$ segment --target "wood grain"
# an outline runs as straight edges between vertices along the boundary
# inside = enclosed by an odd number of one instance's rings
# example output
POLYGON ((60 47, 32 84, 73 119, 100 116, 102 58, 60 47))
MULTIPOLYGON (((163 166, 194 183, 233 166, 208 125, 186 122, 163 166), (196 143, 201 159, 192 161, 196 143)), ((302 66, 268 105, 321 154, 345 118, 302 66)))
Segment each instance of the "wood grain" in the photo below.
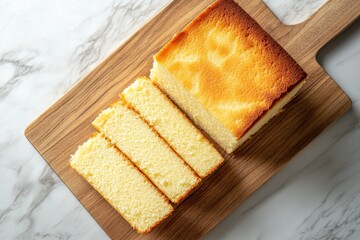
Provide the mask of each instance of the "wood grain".
POLYGON ((262 27, 290 53, 309 75, 308 81, 297 97, 287 107, 286 111, 264 127, 249 141, 242 146, 232 155, 224 155, 227 161, 216 173, 206 180, 202 186, 179 206, 173 215, 151 233, 145 236, 137 234, 99 194, 68 166, 68 161, 71 154, 95 131, 91 125, 91 121, 116 98, 118 94, 138 76, 148 75, 152 64, 152 56, 169 40, 212 1, 174 1, 74 87, 29 126, 25 133, 28 139, 99 224, 112 239, 178 239, 176 238, 193 239, 199 238, 211 230, 243 201, 277 172, 298 152, 330 124, 346 112, 352 106, 349 98, 316 62, 316 53, 323 45, 342 31, 360 15, 360 2, 350 0, 330 1, 306 22, 295 26, 283 26, 260 0, 238 2, 262 27))

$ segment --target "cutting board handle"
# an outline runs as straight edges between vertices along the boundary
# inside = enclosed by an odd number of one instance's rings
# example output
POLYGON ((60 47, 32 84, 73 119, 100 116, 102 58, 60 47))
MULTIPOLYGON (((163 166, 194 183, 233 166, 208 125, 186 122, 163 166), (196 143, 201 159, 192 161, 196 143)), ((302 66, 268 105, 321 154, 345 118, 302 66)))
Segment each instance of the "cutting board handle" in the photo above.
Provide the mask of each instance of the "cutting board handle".
POLYGON ((300 64, 307 61, 309 57, 315 59, 318 51, 327 43, 338 35, 360 16, 360 1, 348 0, 331 0, 326 3, 306 21, 297 25, 290 26, 281 24, 277 31, 282 31, 286 34, 281 38, 277 39, 284 48, 291 53, 296 53, 295 58, 300 64), (291 34, 291 40, 287 41, 287 35, 291 34), (307 58, 301 58, 298 56, 307 56, 307 58))

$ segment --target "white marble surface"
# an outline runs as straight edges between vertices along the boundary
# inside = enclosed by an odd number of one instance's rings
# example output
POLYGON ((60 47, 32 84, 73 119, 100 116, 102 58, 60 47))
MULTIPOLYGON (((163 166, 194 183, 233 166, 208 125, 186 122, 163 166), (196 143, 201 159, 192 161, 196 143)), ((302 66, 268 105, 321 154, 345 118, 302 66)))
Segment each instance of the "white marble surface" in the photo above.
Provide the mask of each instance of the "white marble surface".
MULTIPOLYGON (((4 113, 0 119, 1 133, 0 141, 0 239, 107 239, 106 235, 76 199, 52 171, 24 137, 23 132, 26 126, 118 46, 137 29, 170 1, 155 1, 116 1, 112 0, 98 1, 77 1, 1 0, 0 5, 0 112, 4 113)), ((360 21, 327 47, 319 55, 319 60, 327 70, 349 94, 354 102, 352 110, 345 116, 322 134, 296 157, 278 174, 248 199, 231 215, 208 235, 207 239, 302 239, 360 239, 360 104, 360 21)))
POLYGON ((270 8, 275 15, 283 24, 288 25, 295 25, 303 22, 313 15, 318 9, 325 4, 329 0, 263 0, 266 5, 270 8))

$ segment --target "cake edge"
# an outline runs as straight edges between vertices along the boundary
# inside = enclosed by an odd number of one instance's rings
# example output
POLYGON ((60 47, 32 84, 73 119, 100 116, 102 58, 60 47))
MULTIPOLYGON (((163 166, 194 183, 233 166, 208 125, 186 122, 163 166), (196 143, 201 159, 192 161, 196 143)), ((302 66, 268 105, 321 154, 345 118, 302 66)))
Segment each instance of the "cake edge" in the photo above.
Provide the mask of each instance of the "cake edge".
MULTIPOLYGON (((180 203, 189 196, 193 189, 194 189, 201 184, 202 180, 190 166, 179 156, 177 152, 173 150, 171 146, 161 137, 158 132, 151 127, 142 117, 142 116, 137 113, 125 100, 121 99, 117 99, 109 105, 109 107, 100 112, 96 118, 92 123, 92 125, 99 133, 104 135, 110 142, 110 143, 118 149, 123 155, 127 157, 132 164, 147 178, 155 187, 173 203, 175 204, 179 204, 180 203), (140 119, 142 121, 149 127, 151 131, 159 137, 165 144, 172 151, 176 154, 186 168, 189 169, 196 179, 196 182, 192 185, 190 189, 184 193, 184 195, 178 198, 172 200, 163 193, 161 189, 157 187, 157 186, 150 178, 146 173, 145 173, 138 167, 136 165, 127 154, 126 154, 111 141, 109 137, 100 130, 94 123, 97 118, 106 110, 115 106, 116 104, 120 104, 122 105, 131 111, 133 111, 140 119)), ((103 123, 101 124, 103 125, 107 122, 103 123)))
POLYGON ((119 95, 120 98, 126 102, 126 104, 129 104, 129 108, 130 108, 134 111, 141 117, 143 121, 145 121, 154 132, 167 143, 170 147, 185 163, 187 165, 193 170, 196 175, 203 179, 210 175, 214 172, 220 167, 224 164, 225 160, 222 154, 218 151, 214 145, 214 143, 209 140, 198 128, 189 118, 180 107, 178 107, 176 103, 173 102, 173 101, 159 86, 148 77, 146 76, 141 76, 136 79, 145 79, 145 81, 149 81, 155 88, 157 88, 167 101, 168 101, 172 108, 176 109, 188 123, 192 125, 196 130, 205 140, 208 144, 210 144, 219 155, 221 157, 221 161, 216 165, 212 168, 207 171, 203 176, 199 174, 186 162, 169 142, 158 132, 156 130, 142 115, 142 114, 135 109, 130 102, 126 100, 125 96, 121 92, 119 95))
MULTIPOLYGON (((254 118, 257 118, 249 124, 246 129, 236 129, 236 127, 230 127, 233 129, 223 126, 231 132, 231 134, 239 140, 265 113, 270 110, 273 105, 280 99, 289 92, 289 90, 303 80, 307 78, 307 73, 302 68, 281 45, 272 38, 270 34, 265 31, 252 17, 235 2, 232 0, 216 0, 204 10, 195 18, 187 24, 181 32, 177 34, 161 48, 159 52, 154 55, 154 60, 160 65, 173 75, 170 71, 168 71, 164 64, 164 60, 169 53, 169 50, 177 46, 178 42, 185 38, 192 28, 208 17, 208 15, 218 8, 224 6, 236 13, 243 18, 241 21, 246 23, 252 30, 254 35, 256 35, 260 38, 266 38, 272 49, 272 53, 281 55, 281 62, 285 69, 288 67, 292 69, 291 73, 292 77, 288 79, 295 79, 292 84, 289 84, 286 91, 281 94, 278 98, 274 99, 270 107, 254 118)), ((229 153, 225 148, 224 150, 229 153)), ((173 76, 176 80, 175 76, 173 76)), ((218 120, 222 124, 222 123, 218 120)))
POLYGON ((120 215, 134 230, 140 234, 145 234, 149 233, 155 228, 161 224, 166 219, 173 214, 174 210, 175 210, 169 199, 157 188, 154 185, 148 178, 145 174, 140 171, 127 156, 122 153, 117 147, 113 145, 107 137, 103 134, 99 132, 94 132, 85 142, 78 146, 78 147, 74 154, 71 155, 68 164, 70 167, 72 169, 89 185, 120 215), (135 226, 134 226, 132 222, 128 220, 125 216, 112 205, 110 199, 109 199, 100 193, 97 188, 94 187, 91 183, 87 181, 86 177, 81 173, 76 170, 71 164, 72 159, 75 154, 82 145, 91 139, 96 137, 99 135, 104 138, 108 142, 109 146, 114 147, 120 154, 124 156, 124 158, 134 169, 136 171, 140 174, 147 180, 148 180, 151 186, 160 197, 169 205, 171 210, 159 220, 156 222, 154 224, 144 231, 141 230, 135 226))

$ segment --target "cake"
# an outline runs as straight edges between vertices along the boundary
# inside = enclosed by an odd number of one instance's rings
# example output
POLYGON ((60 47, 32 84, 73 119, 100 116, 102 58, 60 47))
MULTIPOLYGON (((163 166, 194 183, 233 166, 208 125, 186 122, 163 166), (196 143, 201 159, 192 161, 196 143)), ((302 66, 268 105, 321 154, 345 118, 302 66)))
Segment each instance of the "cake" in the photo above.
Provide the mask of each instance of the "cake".
POLYGON ((231 0, 218 0, 207 8, 159 51, 154 57, 154 63, 150 77, 193 121, 209 134, 211 138, 221 146, 227 153, 231 153, 251 136, 281 110, 295 95, 305 82, 306 74, 290 55, 263 30, 238 4, 231 0))
POLYGON ((96 134, 81 146, 72 157, 70 161, 70 166, 76 171, 109 202, 111 206, 115 208, 129 223, 131 226, 141 234, 149 232, 173 212, 173 208, 166 197, 160 193, 144 175, 135 167, 131 164, 129 160, 114 147, 100 134, 96 134))
POLYGON ((133 110, 122 100, 119 100, 106 109, 93 121, 93 125, 98 131, 102 133, 122 152, 174 203, 178 203, 188 195, 198 184, 201 180, 193 171, 149 125, 133 110))
POLYGON ((146 77, 139 77, 136 81, 123 91, 121 95, 141 116, 152 127, 158 132, 161 136, 201 178, 206 177, 221 165, 224 160, 214 147, 189 120, 160 89, 156 87, 152 81, 146 77))

